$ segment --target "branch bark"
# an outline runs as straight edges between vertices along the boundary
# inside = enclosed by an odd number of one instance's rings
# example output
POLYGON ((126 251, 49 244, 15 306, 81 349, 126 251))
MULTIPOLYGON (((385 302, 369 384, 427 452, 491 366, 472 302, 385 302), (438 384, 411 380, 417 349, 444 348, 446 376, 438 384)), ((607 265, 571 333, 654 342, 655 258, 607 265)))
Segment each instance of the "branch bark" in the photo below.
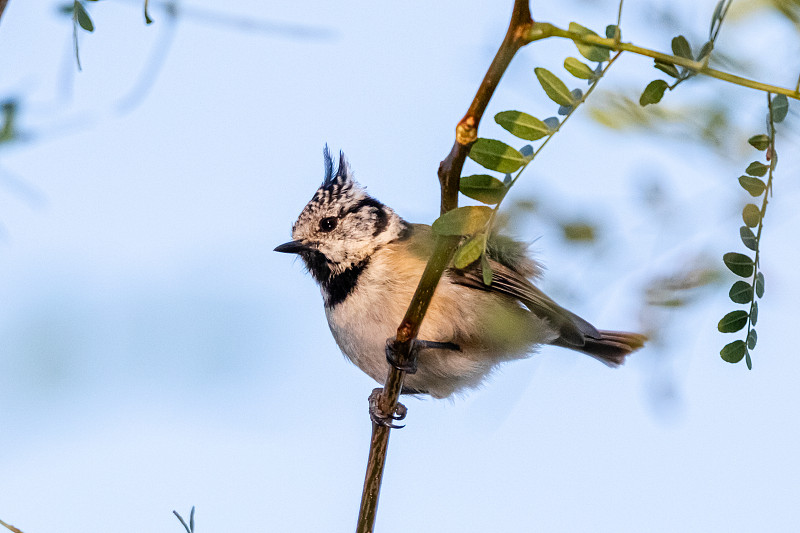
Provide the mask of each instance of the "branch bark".
POLYGON ((7 5, 8 1, 9 0, 0 0, 0 21, 2 20, 2 16, 5 9, 7 5))
MULTIPOLYGON (((511 19, 507 33, 482 82, 466 114, 457 125, 455 142, 449 154, 441 163, 438 170, 441 189, 441 214, 458 207, 459 180, 464 163, 471 146, 477 138, 477 130, 484 112, 500 80, 517 51, 529 41, 530 29, 533 25, 528 0, 515 0, 511 19)), ((403 320, 398 328, 394 344, 395 352, 401 362, 408 362, 412 357, 411 346, 418 333, 426 311, 443 272, 449 263, 460 241, 460 237, 439 237, 433 254, 429 261, 403 320)), ((370 450, 356 533, 369 533, 373 531, 390 432, 390 428, 373 424, 370 450)), ((379 401, 383 413, 393 413, 402 389, 405 373, 392 366, 379 401)))

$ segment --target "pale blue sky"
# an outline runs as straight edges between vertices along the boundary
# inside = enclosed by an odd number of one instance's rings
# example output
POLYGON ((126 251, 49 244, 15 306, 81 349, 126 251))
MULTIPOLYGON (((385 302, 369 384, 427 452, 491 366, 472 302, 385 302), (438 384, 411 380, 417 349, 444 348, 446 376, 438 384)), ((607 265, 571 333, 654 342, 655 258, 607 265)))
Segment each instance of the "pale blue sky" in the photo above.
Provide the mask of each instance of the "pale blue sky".
MULTIPOLYGON (((82 73, 73 72, 70 24, 56 15, 54 3, 11 0, 0 27, 0 95, 25 94, 21 125, 33 140, 0 150, 0 477, 0 518, 28 532, 181 532, 171 512, 196 506, 200 531, 351 531, 355 524, 370 433, 366 399, 375 384, 342 358, 328 331, 318 290, 299 262, 271 250, 288 238, 291 224, 322 178, 323 143, 347 152, 360 183, 411 221, 431 222, 439 209, 436 168, 452 144, 454 125, 463 114, 505 30, 511 2, 353 3, 193 2, 189 5, 263 21, 308 25, 322 31, 310 40, 182 18, 159 74, 141 105, 125 115, 117 111, 163 36, 165 15, 155 6, 153 27, 143 27, 139 4, 107 1, 90 5, 98 31, 81 35, 82 73)), ((765 229, 762 263, 767 279, 752 373, 721 361, 718 349, 730 339, 716 332, 716 321, 731 308, 723 286, 687 311, 668 314, 667 348, 643 350, 617 371, 556 347, 506 367, 480 390, 454 401, 408 400, 408 427, 392 434, 377 531, 526 531, 561 532, 794 531, 800 521, 797 450, 800 361, 794 352, 797 246, 797 136, 788 136, 765 229), (675 397, 659 401, 666 385, 675 397)), ((552 212, 610 221, 600 249, 567 249, 551 226, 523 220, 516 229, 548 266, 543 288, 602 328, 639 329, 642 286, 695 253, 739 250, 737 217, 745 198, 734 181, 756 153, 745 148, 722 157, 678 140, 616 133, 596 126, 583 113, 556 137, 513 194, 545 198, 552 212), (660 177, 672 207, 654 217, 639 202, 643 181, 660 177)), ((799 67, 775 52, 797 59, 797 34, 773 16, 759 16, 751 27, 733 23, 723 31, 720 47, 764 62, 760 74, 766 81, 791 87, 799 67)), ((488 113, 483 132, 513 142, 490 119, 500 109, 519 108, 544 118, 554 112, 531 72, 541 64, 559 73, 563 57, 576 54, 570 42, 545 42, 517 57, 488 113)), ((710 95, 735 102, 735 124, 748 135, 762 128, 763 95, 706 82, 666 96, 672 102, 703 103, 710 95)), ((616 19, 616 3, 534 3, 534 17, 566 26, 574 18, 598 31, 616 19)), ((659 27, 649 4, 630 3, 623 19, 623 38, 665 51, 672 29, 659 27)), ((643 59, 625 56, 603 85, 644 84, 659 74, 643 59)), ((703 36, 715 1, 683 4, 689 35, 703 36)))

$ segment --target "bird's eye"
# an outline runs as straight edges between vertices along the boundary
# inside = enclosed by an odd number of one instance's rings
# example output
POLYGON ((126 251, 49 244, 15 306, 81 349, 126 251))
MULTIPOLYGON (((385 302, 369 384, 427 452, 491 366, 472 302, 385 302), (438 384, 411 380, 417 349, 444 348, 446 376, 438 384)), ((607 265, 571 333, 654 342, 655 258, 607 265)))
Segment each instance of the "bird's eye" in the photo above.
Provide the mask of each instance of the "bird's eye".
POLYGON ((319 227, 321 231, 325 232, 329 232, 336 228, 338 222, 336 217, 326 217, 320 221, 319 227))

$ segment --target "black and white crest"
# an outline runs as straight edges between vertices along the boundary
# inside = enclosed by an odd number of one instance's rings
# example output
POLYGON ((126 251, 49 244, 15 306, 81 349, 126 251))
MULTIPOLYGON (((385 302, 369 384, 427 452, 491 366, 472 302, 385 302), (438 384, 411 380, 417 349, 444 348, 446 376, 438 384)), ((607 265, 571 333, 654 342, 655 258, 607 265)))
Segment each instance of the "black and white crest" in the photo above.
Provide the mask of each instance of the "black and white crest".
POLYGON ((348 183, 351 187, 353 182, 352 173, 349 164, 343 152, 339 151, 339 160, 336 169, 328 147, 326 143, 323 153, 325 166, 325 176, 320 188, 332 191, 336 188, 340 189, 348 183))

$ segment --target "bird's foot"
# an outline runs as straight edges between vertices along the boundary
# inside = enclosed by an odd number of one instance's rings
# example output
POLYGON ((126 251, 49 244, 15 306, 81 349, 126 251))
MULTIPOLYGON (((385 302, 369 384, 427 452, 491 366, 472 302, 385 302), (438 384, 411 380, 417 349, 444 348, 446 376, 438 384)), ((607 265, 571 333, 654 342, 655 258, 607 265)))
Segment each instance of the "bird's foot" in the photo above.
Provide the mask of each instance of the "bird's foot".
POLYGON ((460 346, 454 343, 448 342, 440 342, 415 339, 412 340, 408 360, 399 353, 399 344, 394 337, 387 339, 385 351, 387 359, 390 365, 409 374, 413 374, 417 372, 417 364, 419 352, 424 349, 439 349, 460 351, 460 346))
POLYGON ((406 417, 407 409, 404 405, 398 402, 394 407, 394 411, 390 414, 384 413, 380 406, 380 400, 383 388, 375 388, 369 396, 369 412, 372 422, 378 425, 394 429, 398 429, 404 427, 404 425, 397 425, 392 422, 402 420, 406 417))

